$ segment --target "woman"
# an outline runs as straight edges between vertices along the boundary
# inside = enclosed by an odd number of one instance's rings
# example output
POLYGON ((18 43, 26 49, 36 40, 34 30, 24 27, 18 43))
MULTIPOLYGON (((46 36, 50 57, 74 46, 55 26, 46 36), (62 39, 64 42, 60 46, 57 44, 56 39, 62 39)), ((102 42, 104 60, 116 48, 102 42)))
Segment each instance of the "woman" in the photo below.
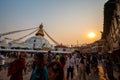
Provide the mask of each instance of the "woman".
POLYGON ((46 65, 46 61, 43 53, 37 53, 36 55, 35 53, 35 58, 33 59, 35 59, 33 63, 33 70, 31 75, 30 80, 48 80, 48 73, 46 65))
POLYGON ((51 62, 48 66, 48 79, 51 80, 65 80, 64 76, 64 72, 63 67, 61 63, 57 61, 53 61, 55 62, 51 62))

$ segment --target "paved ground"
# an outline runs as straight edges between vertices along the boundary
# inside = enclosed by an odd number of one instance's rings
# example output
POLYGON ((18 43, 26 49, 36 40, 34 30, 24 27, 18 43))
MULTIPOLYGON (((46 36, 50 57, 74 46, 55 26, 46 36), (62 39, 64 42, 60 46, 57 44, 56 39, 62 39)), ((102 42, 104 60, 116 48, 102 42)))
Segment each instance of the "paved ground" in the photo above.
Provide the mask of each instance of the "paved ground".
MULTIPOLYGON (((103 69, 100 63, 98 67, 99 71, 99 76, 94 76, 92 73, 88 76, 87 77, 88 80, 109 80, 105 78, 104 79, 103 72, 104 74, 103 69)), ((4 70, 0 71, 0 80, 9 80, 9 77, 7 77, 7 68, 6 70, 2 69, 4 70)), ((32 72, 27 72, 27 74, 24 73, 24 80, 29 80, 31 73, 32 72)), ((78 75, 76 67, 74 70, 74 79, 72 80, 78 80, 78 75)), ((15 59, 10 59, 7 61, 13 61, 15 59)), ((29 61, 31 61, 31 59, 27 59, 27 63, 29 61)), ((65 76, 66 74, 66 70, 67 70, 65 66, 65 71, 64 69, 65 72, 65 76)))
MULTIPOLYGON (((86 78, 88 78, 88 80, 108 80, 104 78, 103 73, 103 69, 101 65, 98 66, 99 70, 99 75, 100 76, 96 77, 92 74, 86 78)), ((9 80, 9 77, 7 77, 7 70, 2 70, 0 73, 0 80, 9 80)), ((27 74, 24 73, 24 80, 29 80, 31 73, 32 72, 27 72, 27 74)), ((78 80, 78 76, 76 68, 75 67, 74 74, 74 79, 72 80, 78 80)), ((66 73, 66 67, 65 69, 65 75, 66 73)))

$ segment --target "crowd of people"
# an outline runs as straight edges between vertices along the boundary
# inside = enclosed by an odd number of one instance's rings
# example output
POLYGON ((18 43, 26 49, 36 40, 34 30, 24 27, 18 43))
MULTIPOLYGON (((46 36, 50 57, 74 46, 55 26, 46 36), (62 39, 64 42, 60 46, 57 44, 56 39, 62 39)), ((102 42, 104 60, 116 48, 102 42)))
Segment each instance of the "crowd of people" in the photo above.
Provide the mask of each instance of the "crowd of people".
MULTIPOLYGON (((29 65, 29 66, 31 70, 31 74, 29 79, 32 80, 73 80, 73 79, 75 75, 75 67, 77 70, 78 76, 78 80, 88 80, 88 75, 89 77, 92 73, 94 76, 95 77, 99 77, 99 72, 98 67, 99 63, 101 63, 104 71, 104 77, 107 78, 109 79, 107 80, 120 80, 120 74, 118 78, 119 79, 115 79, 113 75, 113 70, 111 58, 109 55, 100 55, 92 53, 90 54, 83 54, 78 51, 75 51, 69 54, 61 53, 62 54, 55 53, 51 53, 51 51, 48 51, 48 53, 35 53, 34 56, 31 56, 34 60, 30 62, 33 64, 29 65), (65 73, 65 69, 66 67, 66 71, 65 73)), ((18 57, 13 61, 11 62, 9 67, 8 68, 8 75, 6 76, 10 77, 10 80, 23 80, 23 71, 25 74, 28 67, 28 62, 25 61, 26 57, 25 53, 20 53, 18 57)))

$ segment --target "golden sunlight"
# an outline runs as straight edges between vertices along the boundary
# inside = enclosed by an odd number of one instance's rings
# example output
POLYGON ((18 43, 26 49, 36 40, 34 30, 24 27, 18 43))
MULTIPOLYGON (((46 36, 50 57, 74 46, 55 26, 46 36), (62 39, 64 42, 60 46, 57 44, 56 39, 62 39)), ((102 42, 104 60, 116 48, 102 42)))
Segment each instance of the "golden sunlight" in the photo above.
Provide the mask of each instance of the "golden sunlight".
POLYGON ((91 31, 88 35, 89 38, 95 38, 96 34, 92 32, 91 31))

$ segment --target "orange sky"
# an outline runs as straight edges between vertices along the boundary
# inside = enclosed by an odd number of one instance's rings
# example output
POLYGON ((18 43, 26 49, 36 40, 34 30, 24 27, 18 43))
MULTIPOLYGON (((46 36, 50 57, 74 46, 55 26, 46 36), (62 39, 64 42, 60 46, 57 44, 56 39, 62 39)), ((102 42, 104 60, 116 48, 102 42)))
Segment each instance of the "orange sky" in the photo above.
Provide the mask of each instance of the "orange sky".
MULTIPOLYGON (((90 43, 94 41, 98 40, 101 38, 101 34, 100 31, 103 31, 103 13, 104 5, 107 0, 58 0, 60 1, 52 0, 47 0, 43 1, 39 0, 32 1, 26 0, 18 0, 20 1, 12 0, 0 0, 0 12, 1 10, 0 17, 0 33, 1 33, 18 30, 31 28, 34 27, 38 27, 42 22, 44 27, 44 28, 48 34, 56 40, 56 41, 65 45, 74 45, 79 44, 90 43), (94 32, 96 35, 97 36, 93 39, 88 38, 88 36, 87 36, 89 32, 94 32)), ((12 35, 6 36, 15 39, 25 35, 26 34, 30 33, 30 31, 26 32, 24 32, 12 35)), ((54 43, 45 36, 46 39, 52 44, 54 43)), ((34 34, 32 35, 27 37, 26 39, 32 36, 34 36, 34 34)), ((24 38, 23 42, 25 40, 24 38)))

